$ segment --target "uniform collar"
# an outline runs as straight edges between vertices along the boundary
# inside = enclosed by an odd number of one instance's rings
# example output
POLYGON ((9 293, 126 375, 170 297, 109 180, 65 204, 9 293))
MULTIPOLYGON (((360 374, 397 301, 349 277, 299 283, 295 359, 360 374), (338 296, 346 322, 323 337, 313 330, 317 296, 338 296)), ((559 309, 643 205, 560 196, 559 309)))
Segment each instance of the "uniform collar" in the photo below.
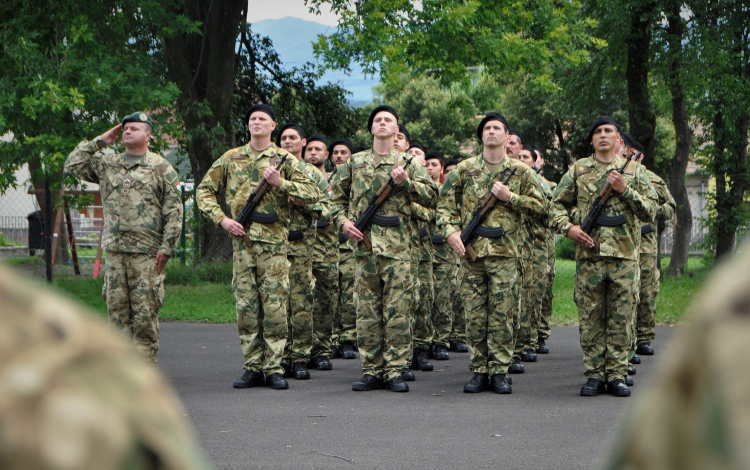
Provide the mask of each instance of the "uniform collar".
MULTIPOLYGON (((265 149, 257 158, 258 159, 265 157, 274 157, 278 151, 278 147, 272 142, 270 146, 265 149)), ((256 158, 255 157, 254 151, 250 143, 249 143, 241 148, 240 153, 248 156, 252 158, 256 158)))

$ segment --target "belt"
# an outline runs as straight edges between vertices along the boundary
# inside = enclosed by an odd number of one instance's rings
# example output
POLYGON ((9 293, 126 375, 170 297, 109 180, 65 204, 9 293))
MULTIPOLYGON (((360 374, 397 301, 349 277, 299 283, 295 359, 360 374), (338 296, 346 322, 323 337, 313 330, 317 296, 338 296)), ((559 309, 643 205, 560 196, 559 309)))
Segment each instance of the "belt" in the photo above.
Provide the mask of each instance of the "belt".
POLYGON ((420 238, 423 238, 428 236, 428 233, 426 228, 422 227, 420 228, 419 229, 419 234, 420 238))
POLYGON ((597 226, 611 227, 615 227, 623 225, 627 222, 625 217, 621 214, 616 216, 599 216, 596 221, 597 226))
POLYGON ((432 243, 438 245, 445 244, 446 242, 446 240, 441 236, 443 235, 435 234, 432 239, 432 243))
POLYGON ((332 223, 329 221, 317 221, 316 223, 316 227, 319 228, 324 228, 330 225, 332 223))
POLYGON ((401 222, 398 216, 391 216, 373 215, 371 219, 371 223, 383 227, 389 227, 400 226, 401 222))
POLYGON ((342 232, 341 231, 338 235, 338 239, 340 243, 344 243, 348 241, 349 239, 347 235, 342 232))
POLYGON ((280 220, 276 212, 264 214, 264 213, 253 212, 250 216, 251 221, 263 224, 269 224, 277 222, 280 220))
POLYGON ((641 227, 641 235, 645 235, 654 231, 653 227, 649 224, 648 224, 641 227))
POLYGON ((290 230, 288 234, 288 241, 294 241, 299 240, 304 238, 304 231, 302 230, 290 230))
POLYGON ((478 226, 475 230, 476 235, 481 236, 486 238, 495 239, 503 237, 505 233, 504 229, 501 227, 487 228, 489 227, 478 226))

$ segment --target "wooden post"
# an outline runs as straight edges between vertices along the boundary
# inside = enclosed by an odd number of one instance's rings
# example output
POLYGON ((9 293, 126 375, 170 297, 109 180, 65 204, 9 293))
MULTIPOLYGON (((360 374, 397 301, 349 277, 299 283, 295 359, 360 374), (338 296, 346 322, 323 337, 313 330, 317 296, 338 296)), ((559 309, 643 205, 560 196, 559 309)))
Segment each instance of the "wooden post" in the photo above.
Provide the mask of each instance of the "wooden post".
POLYGON ((76 275, 80 275, 81 273, 78 259, 76 243, 73 228, 69 207, 64 202, 64 213, 67 227, 68 237, 70 244, 73 264, 74 266, 74 271, 76 275))

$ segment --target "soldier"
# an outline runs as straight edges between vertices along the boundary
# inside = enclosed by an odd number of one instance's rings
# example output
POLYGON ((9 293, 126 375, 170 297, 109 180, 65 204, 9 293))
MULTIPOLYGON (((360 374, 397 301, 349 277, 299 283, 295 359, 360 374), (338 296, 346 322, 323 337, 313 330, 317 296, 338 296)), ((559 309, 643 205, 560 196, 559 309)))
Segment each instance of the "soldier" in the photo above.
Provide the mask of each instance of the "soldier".
POLYGON ((459 162, 458 160, 454 159, 450 159, 445 162, 445 166, 444 173, 447 174, 454 170, 458 164, 459 162))
POLYGON ((158 313, 164 302, 164 267, 176 248, 181 230, 183 205, 176 188, 178 177, 172 166, 161 155, 148 151, 148 145, 151 137, 152 119, 144 113, 137 112, 124 118, 121 123, 93 140, 81 142, 65 161, 65 170, 84 180, 99 184, 104 208, 104 221, 102 246, 107 252, 107 257, 103 296, 107 304, 109 322, 116 327, 124 337, 134 342, 137 349, 152 363, 156 364, 159 345, 158 313), (124 153, 104 154, 100 151, 117 141, 121 129, 124 153))
POLYGON ((736 367, 750 361, 750 275, 750 248, 746 242, 733 258, 724 261, 695 299, 684 326, 674 333, 675 338, 670 341, 670 355, 660 366, 658 372, 633 409, 628 412, 625 425, 618 434, 614 451, 606 468, 612 470, 646 469, 746 469, 750 460, 750 400, 748 396, 750 378, 736 367))
POLYGON ((0 266, 0 389, 0 467, 6 470, 19 469, 160 469, 167 470, 208 469, 178 398, 157 368, 148 366, 131 347, 106 330, 93 313, 38 285, 23 281, 7 268, 0 266))
POLYGON ((553 195, 553 227, 577 243, 576 258, 575 299, 579 312, 580 338, 588 380, 581 390, 581 396, 595 396, 604 391, 619 397, 628 397, 632 393, 623 380, 627 372, 627 358, 630 345, 631 322, 638 302, 640 226, 637 219, 651 220, 654 214, 651 191, 645 169, 639 164, 631 162, 622 175, 618 170, 624 167, 625 159, 616 154, 620 134, 616 123, 611 117, 603 116, 592 123, 587 139, 595 149, 595 155, 577 161, 563 177, 553 195), (610 184, 614 192, 597 221, 597 225, 590 236, 579 227, 590 210, 594 200, 605 185, 610 184))
POLYGON ((415 201, 428 208, 435 208, 436 194, 423 168, 411 165, 404 171, 404 156, 393 148, 394 135, 398 128, 398 116, 393 108, 383 105, 374 109, 368 120, 368 128, 374 137, 372 149, 355 154, 347 163, 339 165, 332 196, 333 217, 341 231, 357 242, 355 252, 357 263, 356 271, 358 304, 357 325, 357 339, 365 375, 351 386, 356 391, 374 390, 384 382, 387 388, 396 392, 409 392, 401 374, 407 369, 411 342, 409 309, 412 303, 405 294, 415 287, 411 273, 410 226, 410 202, 415 201), (355 227, 355 221, 390 175, 395 185, 390 196, 372 219, 372 225, 363 233, 355 227), (371 242, 372 250, 362 241, 365 234, 371 242))
POLYGON ((298 124, 288 123, 281 127, 277 143, 296 158, 304 167, 305 173, 314 180, 325 197, 317 204, 301 204, 290 198, 290 212, 287 257, 289 261, 289 298, 288 307, 289 329, 288 338, 285 349, 283 365, 287 376, 300 380, 310 379, 308 364, 320 370, 332 370, 332 364, 326 356, 314 361, 312 354, 314 339, 314 299, 313 254, 316 243, 316 224, 318 219, 330 219, 330 214, 327 204, 327 184, 324 175, 312 165, 303 162, 303 153, 308 141, 303 129, 298 124))
POLYGON ((506 147, 506 152, 508 156, 515 159, 522 148, 523 144, 521 135, 519 131, 513 128, 508 128, 508 141, 506 147))
POLYGON ((426 153, 424 148, 421 143, 417 142, 410 142, 407 151, 408 154, 414 157, 421 158, 424 162, 425 160, 426 153))
MULTIPOLYGON (((313 314, 314 336, 312 351, 312 356, 317 366, 331 364, 333 327, 338 305, 339 293, 339 249, 338 234, 335 225, 330 222, 330 214, 327 220, 319 219, 316 223, 315 241, 313 252, 312 274, 315 282, 313 314)), ((326 185, 324 189, 326 205, 330 196, 330 185, 334 174, 329 175, 325 170, 325 163, 329 155, 325 138, 317 133, 309 137, 305 149, 305 162, 315 167, 323 175, 326 185)), ((331 366, 322 370, 331 370, 331 366)))
POLYGON ((272 144, 271 135, 276 126, 276 117, 272 108, 264 104, 255 104, 244 114, 252 139, 244 146, 229 150, 211 166, 197 190, 197 202, 202 213, 233 236, 233 289, 236 302, 238 328, 244 359, 244 374, 232 384, 236 388, 246 388, 258 386, 264 382, 273 389, 286 389, 289 385, 283 377, 282 359, 288 336, 287 307, 289 293, 288 236, 288 222, 293 198, 298 203, 313 204, 319 201, 321 194, 316 183, 305 173, 305 164, 293 160, 288 152, 272 144), (223 192, 233 218, 240 214, 248 199, 263 178, 271 187, 252 216, 253 223, 245 227, 226 215, 216 197, 223 192), (252 243, 251 247, 240 238, 246 235, 252 243), (279 159, 287 157, 278 170, 279 159))
MULTIPOLYGON (((332 344, 339 347, 341 358, 346 359, 355 359, 356 329, 356 314, 355 275, 356 260, 354 254, 355 243, 347 237, 342 232, 338 232, 339 252, 339 295, 337 317, 334 321, 334 334, 332 338, 332 344)), ((328 146, 330 157, 335 165, 345 164, 352 157, 352 143, 346 139, 337 139, 328 146)), ((331 182, 331 188, 335 181, 335 177, 331 182)))
POLYGON ((543 214, 542 195, 532 177, 533 171, 524 164, 506 157, 505 149, 508 137, 508 127, 506 119, 498 113, 491 112, 484 117, 477 128, 477 135, 484 145, 482 154, 462 161, 449 175, 441 188, 437 214, 438 228, 456 253, 462 257, 460 290, 466 319, 466 336, 471 350, 470 369, 473 373, 471 380, 464 388, 465 393, 476 393, 491 388, 495 393, 508 394, 513 391, 506 377, 514 349, 513 337, 514 323, 519 305, 518 285, 520 248, 526 233, 523 224, 523 216, 543 214), (470 243, 477 256, 476 261, 466 256, 466 249, 460 235, 472 218, 473 213, 491 191, 499 201, 476 232, 477 238, 470 243), (507 186, 503 182, 512 174, 507 186))
MULTIPOLYGON (((547 246, 548 272, 543 295, 538 327, 537 332, 537 348, 536 352, 539 354, 549 354, 549 348, 546 342, 549 338, 551 333, 551 328, 549 323, 552 313, 554 280, 555 276, 555 262, 556 258, 554 230, 551 227, 550 221, 548 216, 548 223, 545 229, 545 238, 547 246)), ((534 168, 537 172, 545 185, 549 188, 547 206, 551 208, 552 195, 557 185, 555 182, 546 179, 542 174, 542 170, 545 163, 541 149, 537 146, 532 146, 537 157, 534 163, 534 168)))

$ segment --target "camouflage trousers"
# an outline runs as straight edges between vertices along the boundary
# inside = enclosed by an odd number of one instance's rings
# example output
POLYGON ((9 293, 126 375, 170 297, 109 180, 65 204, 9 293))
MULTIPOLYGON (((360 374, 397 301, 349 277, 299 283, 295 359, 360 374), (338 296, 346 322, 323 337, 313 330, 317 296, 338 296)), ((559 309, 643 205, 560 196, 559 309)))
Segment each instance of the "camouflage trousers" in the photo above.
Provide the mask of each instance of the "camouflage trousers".
POLYGON ((542 307, 545 293, 548 282, 548 275, 549 265, 547 257, 547 251, 546 246, 532 246, 532 259, 527 261, 524 277, 525 286, 522 303, 525 312, 521 315, 522 319, 518 338, 516 344, 516 352, 529 350, 536 351, 538 344, 538 332, 540 328, 542 307), (523 320, 528 318, 527 323, 523 320))
POLYGON ((521 281, 518 288, 519 293, 518 298, 518 303, 517 316, 514 322, 514 346, 513 357, 520 359, 524 350, 530 348, 531 334, 531 321, 530 312, 528 308, 528 292, 531 287, 533 278, 532 267, 532 260, 529 258, 519 258, 519 273, 521 281))
POLYGON ((471 353, 469 368, 473 372, 495 374, 507 373, 507 369, 511 362, 514 346, 514 324, 518 316, 519 296, 517 281, 519 270, 518 259, 490 256, 471 261, 468 257, 462 258, 460 291, 463 302, 466 322, 466 337, 471 353))
POLYGON ((411 262, 377 256, 362 257, 358 255, 356 269, 356 294, 358 299, 357 324, 357 342, 363 366, 363 372, 385 380, 400 377, 402 372, 408 368, 411 349, 410 310, 414 298, 405 294, 414 289, 411 262))
POLYGON ((244 361, 244 369, 268 374, 283 373, 281 365, 288 334, 287 313, 287 305, 289 290, 289 263, 287 259, 286 244, 274 244, 255 242, 250 249, 242 241, 233 240, 234 249, 232 286, 236 302, 237 322, 244 361))
POLYGON ((338 308, 334 325, 334 332, 332 340, 333 344, 339 345, 345 342, 356 343, 356 328, 357 306, 355 286, 356 259, 352 250, 340 250, 339 272, 338 276, 339 288, 338 308))
POLYGON ((320 357, 330 357, 331 338, 333 333, 334 318, 338 309, 339 289, 339 262, 329 263, 319 263, 313 262, 312 272, 315 281, 313 313, 313 328, 314 334, 312 352, 313 359, 320 357))
POLYGON ((433 266, 432 261, 419 261, 418 274, 418 282, 419 298, 416 309, 413 316, 412 325, 413 330, 412 334, 413 348, 429 349, 432 343, 434 333, 432 313, 434 298, 434 287, 433 266))
POLYGON ((312 270, 312 252, 309 256, 287 256, 290 264, 289 273, 288 322, 288 339, 284 352, 284 363, 289 366, 296 362, 307 362, 311 361, 314 336, 314 327, 313 318, 315 281, 312 270))
POLYGON ((552 249, 548 251, 548 263, 547 280, 544 291, 539 320, 539 325, 537 331, 538 339, 546 340, 550 337, 551 329, 549 322, 553 308, 553 290, 556 271, 555 270, 555 264, 554 237, 551 244, 552 249))
MULTIPOLYGON (((442 261, 433 262, 434 284, 433 321, 434 333, 433 342, 448 348, 452 340, 457 341, 451 337, 454 325, 454 318, 463 319, 463 311, 458 294, 458 267, 454 261, 442 261)), ((465 341, 465 330, 460 336, 460 341, 465 341)))
POLYGON ((164 302, 164 274, 158 274, 155 262, 155 254, 142 254, 107 251, 106 269, 102 294, 107 304, 109 324, 115 327, 122 336, 133 343, 138 351, 151 363, 156 363, 159 346, 159 329, 158 312, 164 302))
POLYGON ((637 261, 607 257, 594 257, 577 261, 574 296, 579 312, 579 321, 580 341, 583 352, 583 359, 587 377, 607 381, 624 378, 628 368, 628 356, 631 346, 633 329, 632 324, 639 296, 640 269, 637 261))
POLYGON ((658 268, 658 261, 656 255, 651 255, 641 254, 639 259, 640 267, 640 301, 637 308, 637 312, 635 324, 636 332, 634 345, 653 341, 655 337, 655 327, 656 299, 658 295, 660 287, 660 272, 658 268))

